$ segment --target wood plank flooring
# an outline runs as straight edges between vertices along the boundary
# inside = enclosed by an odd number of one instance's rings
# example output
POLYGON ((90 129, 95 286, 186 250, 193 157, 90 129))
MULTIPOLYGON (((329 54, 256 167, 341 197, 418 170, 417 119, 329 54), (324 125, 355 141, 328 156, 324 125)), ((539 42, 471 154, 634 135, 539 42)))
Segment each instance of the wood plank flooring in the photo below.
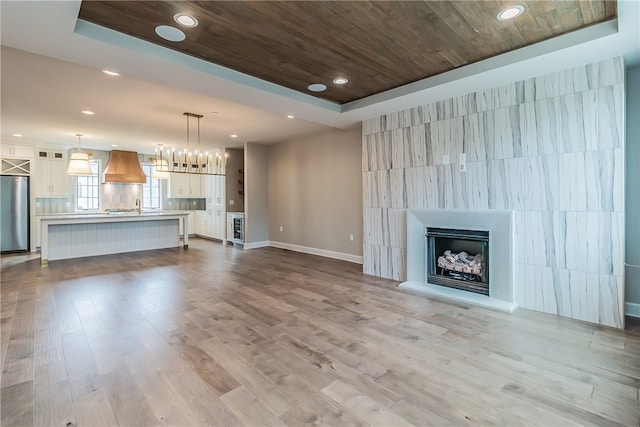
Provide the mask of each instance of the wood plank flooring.
POLYGON ((174 249, 52 262, 44 269, 31 257, 3 262, 0 305, 1 426, 153 426, 320 426, 390 426, 567 425, 638 426, 640 418, 640 333, 617 330, 525 310, 510 314, 436 300, 397 290, 395 282, 362 274, 360 265, 272 248, 243 250, 200 239, 192 239, 189 250, 174 249))

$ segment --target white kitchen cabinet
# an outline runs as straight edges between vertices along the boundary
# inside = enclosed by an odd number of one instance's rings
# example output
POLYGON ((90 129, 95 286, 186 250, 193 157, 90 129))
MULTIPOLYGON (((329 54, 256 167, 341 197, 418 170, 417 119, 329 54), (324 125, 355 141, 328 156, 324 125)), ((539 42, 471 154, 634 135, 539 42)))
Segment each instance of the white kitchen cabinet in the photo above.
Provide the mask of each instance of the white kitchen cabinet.
POLYGON ((211 237, 217 239, 222 240, 226 240, 225 213, 224 207, 214 207, 210 209, 210 233, 211 237))
POLYGON ((224 206, 226 201, 225 194, 225 188, 226 178, 223 176, 216 176, 210 175, 206 177, 205 185, 206 187, 207 206, 224 206))
POLYGON ((175 173, 171 173, 169 179, 168 185, 169 191, 169 198, 203 198, 202 189, 202 176, 197 174, 175 173))
POLYGON ((233 218, 232 213, 227 213, 226 228, 226 241, 229 242, 233 239, 233 218))
POLYGON ((205 186, 204 191, 206 195, 207 210, 209 223, 208 237, 221 240, 226 240, 226 232, 225 223, 226 219, 225 198, 225 176, 219 176, 207 175, 204 181, 205 186))
POLYGON ((205 209, 205 211, 196 211, 195 216, 195 234, 205 237, 209 237, 209 226, 208 213, 205 209))
POLYGON ((68 197, 68 176, 66 172, 67 166, 67 161, 66 152, 61 150, 48 150, 36 149, 35 169, 31 172, 34 179, 35 196, 41 198, 64 198, 68 197))
POLYGON ((188 197, 188 189, 189 183, 187 174, 171 173, 169 177, 168 184, 168 188, 169 198, 184 198, 188 197))
POLYGON ((196 211, 196 218, 195 220, 196 224, 195 229, 198 236, 225 241, 226 238, 225 217, 224 209, 221 207, 212 207, 204 211, 196 211))
POLYGON ((203 189, 203 176, 195 174, 189 174, 189 198, 204 198, 203 189))
POLYGON ((8 144, 1 144, 1 156, 4 158, 17 158, 32 159, 34 152, 33 148, 28 146, 8 144))

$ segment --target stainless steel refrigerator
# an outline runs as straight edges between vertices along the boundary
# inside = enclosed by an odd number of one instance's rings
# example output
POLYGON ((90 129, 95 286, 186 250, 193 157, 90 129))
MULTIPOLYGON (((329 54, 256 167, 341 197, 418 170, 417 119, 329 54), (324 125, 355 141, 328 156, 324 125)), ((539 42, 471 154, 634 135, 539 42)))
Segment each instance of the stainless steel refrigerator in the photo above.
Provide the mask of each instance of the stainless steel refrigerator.
POLYGON ((4 175, 0 177, 0 250, 2 253, 9 252, 29 251, 29 178, 21 176, 6 176, 4 175))

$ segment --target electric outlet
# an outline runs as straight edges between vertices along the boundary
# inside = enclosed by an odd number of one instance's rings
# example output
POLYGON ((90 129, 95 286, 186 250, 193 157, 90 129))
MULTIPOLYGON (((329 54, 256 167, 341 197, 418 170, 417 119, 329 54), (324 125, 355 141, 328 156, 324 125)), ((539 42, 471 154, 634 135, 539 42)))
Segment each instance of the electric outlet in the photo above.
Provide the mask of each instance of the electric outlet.
POLYGON ((282 224, 279 228, 279 231, 282 232, 283 232, 283 228, 282 224))
POLYGON ((41 207, 41 203, 40 202, 36 202, 36 208, 40 208, 41 207))
POLYGON ((71 205, 71 203, 70 202, 66 202, 66 207, 70 207, 71 205))
POLYGON ((448 154, 444 154, 446 155, 443 155, 443 163, 444 165, 448 165, 450 162, 450 156, 448 154))
POLYGON ((235 200, 231 199, 229 201, 229 205, 232 206, 233 206, 235 202, 233 201, 235 200))
POLYGON ((354 240, 354 235, 352 234, 349 235, 349 240, 353 242, 354 240))

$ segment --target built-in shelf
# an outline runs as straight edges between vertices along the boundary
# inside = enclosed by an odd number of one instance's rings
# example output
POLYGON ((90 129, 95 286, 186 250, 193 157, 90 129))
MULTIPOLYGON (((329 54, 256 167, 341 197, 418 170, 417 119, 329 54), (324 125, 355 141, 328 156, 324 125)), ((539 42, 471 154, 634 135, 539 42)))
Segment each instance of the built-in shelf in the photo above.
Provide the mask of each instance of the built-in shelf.
POLYGON ((244 196, 244 169, 240 169, 239 168, 238 173, 241 174, 241 178, 238 180, 238 184, 243 188, 238 191, 238 193, 239 195, 244 196))

